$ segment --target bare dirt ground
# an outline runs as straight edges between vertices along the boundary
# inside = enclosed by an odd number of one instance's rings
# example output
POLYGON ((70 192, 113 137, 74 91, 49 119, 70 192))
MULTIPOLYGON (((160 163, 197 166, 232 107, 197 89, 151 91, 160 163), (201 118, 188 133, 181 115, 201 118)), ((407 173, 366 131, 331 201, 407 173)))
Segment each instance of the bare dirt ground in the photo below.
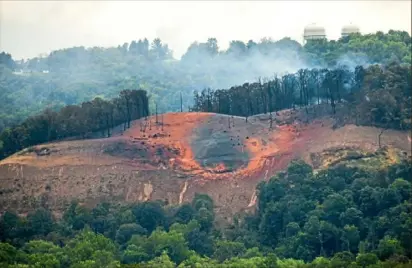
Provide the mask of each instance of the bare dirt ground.
MULTIPOLYGON (((258 182, 270 178, 278 171, 285 168, 292 159, 301 158, 312 164, 313 155, 334 148, 355 148, 371 152, 377 149, 379 128, 348 125, 333 130, 332 119, 315 120, 310 123, 291 123, 290 119, 293 115, 293 111, 284 111, 276 116, 277 121, 270 130, 269 115, 260 115, 246 118, 206 113, 170 113, 164 115, 163 126, 155 123, 155 116, 135 121, 129 130, 110 138, 87 140, 67 141, 36 146, 22 151, 0 162, 0 213, 9 208, 23 214, 41 205, 51 207, 58 215, 73 198, 91 207, 101 201, 128 202, 161 199, 173 204, 189 202, 196 192, 207 193, 215 200, 217 213, 224 218, 230 218, 233 214, 253 205, 256 198, 255 188, 258 182)), ((388 130, 383 133, 381 143, 386 146, 397 148, 410 154, 410 141, 406 132, 388 130)))

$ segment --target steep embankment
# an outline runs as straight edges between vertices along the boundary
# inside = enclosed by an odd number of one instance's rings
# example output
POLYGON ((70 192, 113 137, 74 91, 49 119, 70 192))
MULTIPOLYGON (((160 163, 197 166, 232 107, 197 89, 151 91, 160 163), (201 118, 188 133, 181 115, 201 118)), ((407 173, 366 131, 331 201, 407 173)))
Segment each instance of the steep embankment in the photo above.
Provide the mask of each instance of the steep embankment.
MULTIPOLYGON (((69 202, 75 198, 84 203, 91 206, 100 201, 134 202, 152 199, 166 199, 171 203, 179 203, 191 200, 195 192, 206 192, 215 200, 218 214, 225 217, 253 205, 255 198, 255 187, 260 180, 268 178, 277 171, 286 167, 293 158, 302 158, 313 164, 315 168, 332 164, 347 155, 347 149, 356 149, 362 152, 373 152, 377 147, 379 129, 349 125, 333 130, 331 121, 320 120, 307 124, 295 123, 287 125, 280 123, 294 116, 292 111, 286 111, 277 116, 278 124, 269 129, 269 115, 262 115, 245 118, 205 113, 170 113, 164 115, 163 126, 155 123, 155 117, 134 121, 131 128, 122 134, 112 138, 62 142, 36 146, 22 151, 0 162, 0 211, 11 209, 24 213, 40 205, 48 206, 58 213, 64 209, 69 202)), ((406 151, 410 148, 407 133, 387 130, 382 136, 382 144, 406 151)))

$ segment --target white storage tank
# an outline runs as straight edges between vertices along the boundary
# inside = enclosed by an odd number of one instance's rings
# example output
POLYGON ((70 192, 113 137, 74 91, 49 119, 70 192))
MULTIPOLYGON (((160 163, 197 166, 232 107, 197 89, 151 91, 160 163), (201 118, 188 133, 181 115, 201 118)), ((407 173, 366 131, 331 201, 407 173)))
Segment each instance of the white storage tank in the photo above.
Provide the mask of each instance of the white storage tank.
POLYGON ((326 32, 324 27, 316 25, 317 24, 313 24, 306 26, 304 29, 304 33, 303 38, 304 36, 304 41, 311 40, 327 39, 326 38, 326 32))
POLYGON ((343 27, 342 28, 341 33, 341 37, 345 37, 351 34, 356 33, 360 33, 360 28, 357 26, 351 23, 352 24, 347 25, 343 27))

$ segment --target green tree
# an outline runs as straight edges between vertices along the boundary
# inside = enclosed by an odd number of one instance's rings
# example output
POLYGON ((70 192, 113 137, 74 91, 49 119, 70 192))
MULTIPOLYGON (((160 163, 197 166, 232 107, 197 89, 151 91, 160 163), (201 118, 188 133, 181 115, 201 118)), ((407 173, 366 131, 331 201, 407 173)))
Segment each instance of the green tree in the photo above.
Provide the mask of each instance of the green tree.
POLYGON ((401 178, 397 178, 390 186, 390 188, 394 190, 400 197, 401 195, 401 200, 399 201, 409 200, 410 196, 411 198, 412 187, 411 183, 401 178))
POLYGON ((50 211, 43 208, 39 208, 32 213, 29 213, 27 217, 28 223, 29 228, 30 228, 32 233, 36 235, 39 235, 44 236, 53 230, 54 221, 53 217, 50 211))
POLYGON ((139 245, 131 244, 127 246, 127 247, 123 252, 122 256, 121 257, 122 262, 126 264, 139 263, 150 260, 149 254, 146 253, 143 247, 143 245, 139 245))
POLYGON ((175 217, 175 221, 186 224, 187 223, 191 220, 193 219, 195 212, 193 208, 190 204, 184 204, 179 207, 174 216, 175 217))
POLYGON ((160 256, 165 250, 170 257, 172 261, 178 264, 190 256, 190 252, 186 241, 182 233, 179 233, 173 230, 169 232, 166 232, 158 229, 153 232, 147 239, 147 244, 144 246, 147 254, 151 255, 152 257, 156 256, 160 256))
POLYGON ((156 257, 152 260, 148 262, 147 263, 147 267, 152 268, 159 268, 157 267, 166 268, 172 268, 176 267, 176 265, 167 254, 166 252, 162 252, 162 253, 160 256, 156 257))
POLYGON ((17 260, 18 250, 13 246, 7 243, 0 242, 0 264, 6 266, 7 264, 11 264, 15 262, 17 260))
POLYGON ((400 243, 397 239, 387 236, 384 237, 384 238, 380 240, 377 249, 377 253, 378 257, 382 260, 385 260, 392 256, 396 254, 399 255, 403 255, 404 251, 400 243))
POLYGON ((218 265, 217 261, 209 258, 207 257, 202 257, 196 254, 193 254, 187 259, 182 262, 178 267, 178 268, 182 268, 205 267, 217 267, 218 265))
POLYGON ((225 260, 235 257, 240 256, 245 253, 246 249, 243 243, 230 241, 220 240, 216 242, 215 246, 215 250, 213 254, 213 258, 217 259, 219 262, 223 262, 225 260))
POLYGON ((367 267, 371 265, 373 265, 377 263, 379 259, 378 258, 375 254, 371 253, 361 253, 357 255, 356 259, 356 263, 363 268, 367 267))
POLYGON ((150 233, 159 226, 164 226, 166 219, 165 213, 161 205, 157 202, 148 201, 137 205, 133 207, 132 211, 135 216, 138 223, 150 233))
POLYGON ((347 251, 342 251, 344 252, 339 252, 334 255, 330 262, 330 266, 334 268, 340 268, 349 267, 351 263, 355 261, 355 257, 352 253, 347 251))
POLYGON ((73 239, 69 241, 67 245, 64 248, 65 253, 66 253, 70 261, 70 263, 75 264, 80 262, 85 261, 91 260, 98 264, 100 256, 105 256, 106 260, 106 263, 108 263, 115 260, 106 256, 111 256, 114 258, 118 254, 116 246, 113 241, 107 238, 100 234, 96 234, 90 231, 91 230, 84 229, 73 239), (107 260, 108 257, 111 260, 107 260), (95 252, 99 251, 99 253, 95 252))
POLYGON ((71 225, 74 230, 79 230, 84 228, 86 224, 90 223, 92 218, 91 215, 90 210, 85 207, 78 204, 78 202, 73 201, 63 214, 63 218, 67 223, 71 225))
POLYGON ((342 213, 346 211, 347 207, 348 206, 347 201, 342 195, 338 194, 332 194, 327 197, 323 203, 323 206, 325 214, 326 219, 330 222, 338 226, 340 225, 340 221, 339 218, 341 214, 342 213))
POLYGON ((199 254, 205 256, 211 256, 213 253, 214 244, 213 239, 211 235, 205 231, 203 231, 199 228, 196 228, 192 230, 186 235, 186 240, 188 241, 188 245, 189 249, 193 250, 199 254))
POLYGON ((343 248, 351 252, 356 253, 360 240, 360 235, 359 231, 357 227, 353 225, 345 225, 343 229, 343 231, 341 239, 343 243, 342 248, 343 248))
POLYGON ((132 236, 133 235, 143 235, 147 234, 147 230, 140 226, 140 225, 133 223, 128 223, 130 224, 126 224, 120 225, 119 229, 117 230, 115 239, 117 243, 122 244, 126 243, 132 236))

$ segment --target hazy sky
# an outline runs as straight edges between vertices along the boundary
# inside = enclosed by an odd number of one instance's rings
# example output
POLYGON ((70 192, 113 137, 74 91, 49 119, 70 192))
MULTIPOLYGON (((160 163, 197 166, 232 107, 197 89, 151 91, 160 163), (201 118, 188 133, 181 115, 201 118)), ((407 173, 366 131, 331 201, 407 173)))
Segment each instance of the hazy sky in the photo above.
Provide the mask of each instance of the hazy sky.
POLYGON ((325 27, 329 38, 334 39, 339 37, 341 27, 351 22, 358 25, 363 33, 375 32, 379 30, 386 32, 390 29, 405 30, 411 33, 411 1, 357 1, 350 1, 177 1, 173 2, 153 1, 149 2, 141 1, 26 1, 0 1, 0 51, 5 51, 12 54, 13 58, 18 59, 38 56, 41 53, 48 53, 53 50, 75 46, 114 46, 146 37, 150 40, 158 36, 174 50, 175 57, 179 57, 194 40, 204 41, 209 37, 217 37, 220 47, 226 48, 230 40, 257 41, 264 37, 271 37, 276 40, 288 36, 301 42, 304 26, 314 22, 325 27))

